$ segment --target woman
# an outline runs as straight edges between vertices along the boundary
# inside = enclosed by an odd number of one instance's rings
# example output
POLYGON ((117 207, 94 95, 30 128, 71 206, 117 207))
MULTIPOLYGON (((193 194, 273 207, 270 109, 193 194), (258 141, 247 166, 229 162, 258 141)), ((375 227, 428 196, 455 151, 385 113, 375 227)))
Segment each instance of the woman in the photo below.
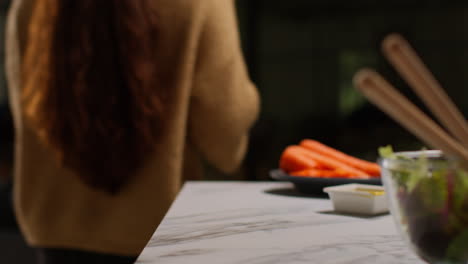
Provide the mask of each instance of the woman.
POLYGON ((43 263, 119 263, 132 263, 150 238, 178 192, 184 179, 202 177, 202 159, 227 173, 234 172, 245 155, 249 129, 258 115, 258 94, 248 78, 239 45, 233 0, 121 0, 117 1, 75 0, 15 0, 9 13, 7 29, 7 71, 10 99, 15 127, 14 202, 17 219, 27 242, 38 250, 43 263))

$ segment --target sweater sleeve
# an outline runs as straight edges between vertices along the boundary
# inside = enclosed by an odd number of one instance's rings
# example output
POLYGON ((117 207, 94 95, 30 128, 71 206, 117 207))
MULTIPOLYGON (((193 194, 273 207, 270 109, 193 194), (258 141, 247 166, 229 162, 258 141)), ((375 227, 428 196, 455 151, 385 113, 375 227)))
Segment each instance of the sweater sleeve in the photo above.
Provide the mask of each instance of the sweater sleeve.
POLYGON ((257 91, 248 76, 240 45, 234 2, 233 0, 210 0, 203 28, 201 33, 195 70, 194 82, 189 112, 189 138, 205 159, 217 168, 226 173, 232 172, 240 165, 246 152, 248 141, 248 133, 253 123, 257 119, 259 108, 259 97, 257 91))

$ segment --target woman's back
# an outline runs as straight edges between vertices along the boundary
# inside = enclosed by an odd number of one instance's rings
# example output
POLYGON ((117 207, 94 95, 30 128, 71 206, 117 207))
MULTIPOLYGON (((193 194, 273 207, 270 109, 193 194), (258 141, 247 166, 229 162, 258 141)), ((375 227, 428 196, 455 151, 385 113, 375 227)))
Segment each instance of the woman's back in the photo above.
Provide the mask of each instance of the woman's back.
MULTIPOLYGON (((33 0, 14 1, 7 27, 7 74, 10 92, 10 101, 14 118, 16 145, 15 149, 14 196, 16 213, 21 228, 28 242, 36 247, 64 247, 123 255, 137 255, 144 246, 165 214, 185 178, 201 174, 201 157, 227 173, 236 168, 243 158, 246 147, 248 130, 256 118, 258 110, 258 94, 248 78, 241 54, 236 27, 232 0, 203 0, 197 1, 175 0, 154 0, 158 15, 158 43, 154 50, 158 74, 156 86, 170 87, 173 96, 167 105, 170 116, 166 118, 165 131, 149 156, 133 178, 115 195, 92 188, 81 181, 76 172, 57 161, 50 147, 41 140, 34 126, 27 122, 22 101, 22 78, 20 71, 28 36, 25 32, 31 17, 33 0)), ((106 163, 106 156, 101 160, 106 163)))

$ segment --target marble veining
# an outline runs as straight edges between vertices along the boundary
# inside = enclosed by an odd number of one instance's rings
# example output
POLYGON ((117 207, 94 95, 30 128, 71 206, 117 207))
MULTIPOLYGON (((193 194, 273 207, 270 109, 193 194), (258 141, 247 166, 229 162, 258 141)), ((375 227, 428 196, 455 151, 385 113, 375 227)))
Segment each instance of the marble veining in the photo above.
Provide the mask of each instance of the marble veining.
POLYGON ((138 259, 137 263, 178 263, 269 264, 274 263, 288 264, 311 263, 329 264, 402 263, 423 263, 407 247, 398 234, 390 215, 386 215, 368 218, 335 214, 330 199, 280 195, 270 190, 287 189, 293 188, 291 184, 272 182, 255 183, 249 182, 189 182, 184 187, 175 202, 138 259))

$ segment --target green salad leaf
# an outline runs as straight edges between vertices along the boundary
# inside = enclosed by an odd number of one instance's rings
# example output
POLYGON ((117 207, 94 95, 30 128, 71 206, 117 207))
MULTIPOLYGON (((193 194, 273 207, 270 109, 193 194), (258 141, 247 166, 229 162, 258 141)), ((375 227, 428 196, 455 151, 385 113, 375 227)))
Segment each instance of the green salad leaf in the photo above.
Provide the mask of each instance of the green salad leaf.
MULTIPOLYGON (((421 205, 425 207, 427 211, 437 212, 441 212, 445 208, 447 201, 448 194, 447 185, 447 180, 445 176, 445 171, 439 171, 434 171, 430 177, 423 175, 421 171, 415 174, 418 177, 410 177, 410 182, 408 185, 412 184, 412 186, 408 186, 408 190, 418 197, 419 197, 422 203, 421 205)), ((428 174, 427 170, 425 174, 428 174)))
POLYGON ((379 152, 380 157, 385 158, 394 158, 395 156, 393 149, 391 145, 386 145, 388 146, 380 147, 378 150, 378 154, 379 152))
POLYGON ((465 170, 460 170, 455 173, 454 177, 453 190, 453 209, 456 216, 462 221, 468 223, 468 174, 465 170))
MULTIPOLYGON (((403 187, 410 192, 416 187, 421 180, 425 178, 429 170, 429 166, 427 156, 422 155, 413 163, 409 163, 412 165, 409 167, 404 166, 396 168, 392 168, 392 176, 395 180, 398 183, 399 187, 403 187)), ((413 159, 400 155, 396 155, 393 150, 392 146, 388 145, 387 146, 381 147, 378 150, 380 157, 388 159, 404 160, 409 161, 414 161, 413 159)))
POLYGON ((449 245, 446 251, 446 257, 451 261, 453 261, 453 263, 460 263, 465 262, 468 258, 468 253, 467 249, 468 241, 468 228, 466 228, 456 236, 449 245))

